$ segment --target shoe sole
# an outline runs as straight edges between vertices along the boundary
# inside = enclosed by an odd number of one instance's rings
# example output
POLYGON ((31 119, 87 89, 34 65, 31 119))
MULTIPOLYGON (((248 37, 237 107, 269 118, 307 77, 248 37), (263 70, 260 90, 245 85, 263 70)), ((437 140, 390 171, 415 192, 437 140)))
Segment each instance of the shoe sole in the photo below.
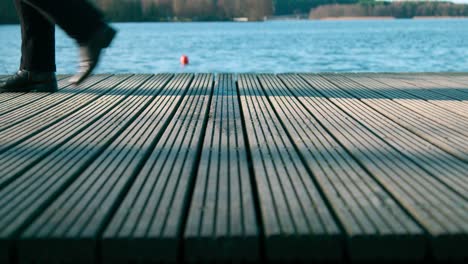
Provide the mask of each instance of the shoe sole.
POLYGON ((34 84, 28 86, 27 89, 10 90, 0 89, 0 92, 18 93, 37 92, 49 93, 53 93, 58 91, 58 87, 57 84, 53 85, 49 84, 34 84))
POLYGON ((58 91, 58 89, 57 84, 53 85, 49 85, 39 84, 34 86, 28 91, 33 92, 38 92, 53 93, 58 91))

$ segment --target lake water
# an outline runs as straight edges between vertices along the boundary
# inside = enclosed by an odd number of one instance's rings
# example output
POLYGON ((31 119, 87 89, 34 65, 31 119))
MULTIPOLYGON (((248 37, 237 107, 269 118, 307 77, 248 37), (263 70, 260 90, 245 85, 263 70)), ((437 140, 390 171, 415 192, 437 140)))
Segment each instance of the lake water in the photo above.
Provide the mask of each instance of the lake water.
MULTIPOLYGON (((289 21, 246 23, 131 23, 113 24, 119 31, 118 37, 110 49, 106 50, 103 59, 96 72, 115 73, 135 72, 142 73, 181 72, 367 72, 468 71, 468 19, 436 19, 432 20, 380 20, 358 21, 289 21), (179 59, 183 53, 190 57, 190 66, 181 67, 179 59)), ((0 30, 0 73, 11 73, 17 70, 20 57, 20 29, 18 25, 1 25, 0 30)), ((58 30, 56 48, 58 73, 71 73, 75 71, 78 55, 76 45, 62 31, 58 30)))

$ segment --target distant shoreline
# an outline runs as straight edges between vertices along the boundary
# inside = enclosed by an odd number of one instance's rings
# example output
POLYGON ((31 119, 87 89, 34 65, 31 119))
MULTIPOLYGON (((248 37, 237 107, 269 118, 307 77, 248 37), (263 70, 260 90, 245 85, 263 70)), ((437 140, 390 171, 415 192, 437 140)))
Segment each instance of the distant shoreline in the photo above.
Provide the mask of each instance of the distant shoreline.
POLYGON ((468 18, 468 5, 448 3, 450 2, 406 1, 378 2, 374 0, 365 0, 371 3, 339 4, 333 4, 321 5, 311 10, 309 14, 309 19, 324 20, 366 20, 399 19, 453 19, 468 18))
MULTIPOLYGON (((468 19, 468 16, 417 16, 410 18, 398 18, 390 16, 345 16, 341 17, 334 17, 312 18, 307 18, 299 17, 295 18, 291 17, 269 17, 264 20, 253 20, 249 21, 241 20, 200 20, 181 20, 159 21, 111 21, 111 23, 193 23, 208 23, 213 22, 220 23, 218 22, 237 23, 244 23, 248 22, 253 23, 269 22, 276 21, 353 21, 376 20, 423 20, 446 19, 468 19)), ((0 25, 19 25, 19 23, 0 23, 0 25)))
POLYGON ((339 21, 346 20, 344 21, 351 20, 392 20, 396 19, 395 17, 385 16, 348 16, 344 17, 327 17, 316 19, 308 19, 311 20, 334 20, 332 21, 341 20, 339 21))
POLYGON ((314 19, 314 18, 308 19, 311 20, 319 20, 328 21, 326 20, 334 21, 338 21, 359 20, 388 20, 407 19, 411 19, 420 20, 429 19, 427 20, 434 19, 468 19, 468 17, 466 16, 417 16, 410 18, 398 18, 390 16, 345 16, 341 17, 327 17, 314 19))
POLYGON ((468 19, 468 16, 416 16, 411 19, 468 19))

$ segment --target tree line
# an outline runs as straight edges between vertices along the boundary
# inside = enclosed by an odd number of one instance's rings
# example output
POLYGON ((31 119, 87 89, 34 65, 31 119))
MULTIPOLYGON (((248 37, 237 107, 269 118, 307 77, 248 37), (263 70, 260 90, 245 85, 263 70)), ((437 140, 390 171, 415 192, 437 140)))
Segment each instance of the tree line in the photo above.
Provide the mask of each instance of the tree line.
MULTIPOLYGON (((266 16, 272 16, 274 11, 273 0, 88 0, 100 8, 108 19, 115 22, 150 21, 192 20, 199 21, 222 20, 231 20, 235 17, 246 17, 250 20, 261 20, 266 16)), ((13 0, 0 0, 0 23, 17 23, 18 19, 15 10, 13 0)))
POLYGON ((455 4, 447 2, 384 2, 364 1, 358 4, 336 5, 324 5, 311 10, 309 17, 312 19, 318 19, 334 17, 369 17, 367 16, 378 17, 411 18, 421 16, 458 17, 463 17, 468 16, 468 5, 462 4, 455 4))
POLYGON ((353 4, 358 3, 358 0, 273 0, 274 8, 274 14, 277 15, 303 14, 307 14, 313 9, 320 6, 324 5, 337 4, 353 4))
MULTIPOLYGON (((157 21, 186 20, 201 20, 205 21, 216 20, 231 20, 236 17, 246 17, 250 20, 261 20, 265 17, 274 15, 307 14, 311 9, 324 4, 337 3, 343 4, 356 3, 358 0, 87 0, 92 2, 102 9, 109 20, 114 21, 157 21)), ((0 23, 17 23, 18 21, 12 0, 0 0, 0 23)))
MULTIPOLYGON (((311 19, 318 19, 328 17, 357 16, 391 16, 399 18, 410 18, 416 16, 468 16, 468 5, 454 4, 446 2, 384 2, 372 0, 87 0, 92 2, 103 10, 108 19, 115 22, 152 21, 215 21, 231 20, 236 17, 246 17, 250 20, 261 20, 265 17, 274 15, 309 14, 311 19)), ((17 23, 18 19, 15 10, 13 0, 0 0, 0 23, 17 23)))

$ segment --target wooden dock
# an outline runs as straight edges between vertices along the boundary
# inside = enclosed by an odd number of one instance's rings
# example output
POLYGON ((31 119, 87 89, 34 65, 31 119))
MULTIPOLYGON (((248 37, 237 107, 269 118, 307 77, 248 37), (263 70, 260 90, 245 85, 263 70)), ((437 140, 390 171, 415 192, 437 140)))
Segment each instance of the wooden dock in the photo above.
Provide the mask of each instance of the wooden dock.
POLYGON ((58 93, 0 94, 0 263, 245 262, 360 262, 373 260, 411 262, 432 261, 468 261, 468 73, 374 74, 351 74, 217 74, 95 75, 79 86, 69 86, 66 76, 60 76, 58 93))

